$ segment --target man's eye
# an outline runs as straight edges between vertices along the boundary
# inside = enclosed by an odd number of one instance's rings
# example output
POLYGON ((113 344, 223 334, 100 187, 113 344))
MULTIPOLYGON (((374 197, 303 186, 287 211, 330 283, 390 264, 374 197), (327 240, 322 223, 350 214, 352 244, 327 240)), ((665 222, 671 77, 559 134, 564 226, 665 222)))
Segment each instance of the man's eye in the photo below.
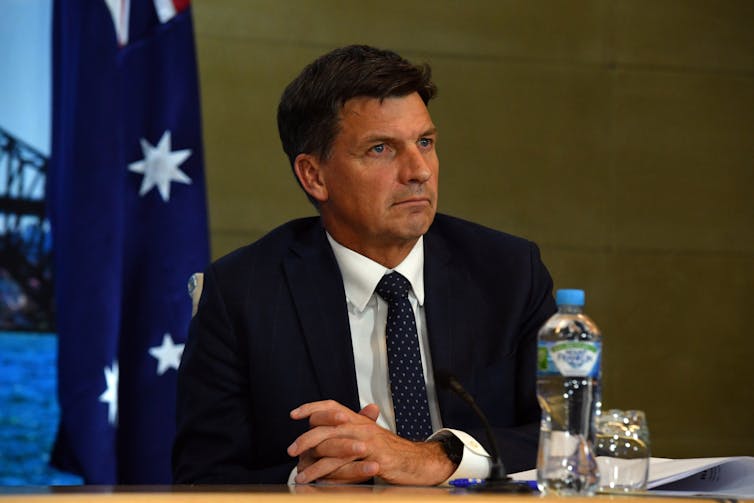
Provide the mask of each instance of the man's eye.
POLYGON ((384 152, 386 148, 387 147, 383 144, 379 144, 372 147, 371 150, 375 153, 380 154, 384 152))
POLYGON ((428 148, 432 146, 433 142, 433 140, 429 138, 421 138, 418 143, 423 148, 428 148))

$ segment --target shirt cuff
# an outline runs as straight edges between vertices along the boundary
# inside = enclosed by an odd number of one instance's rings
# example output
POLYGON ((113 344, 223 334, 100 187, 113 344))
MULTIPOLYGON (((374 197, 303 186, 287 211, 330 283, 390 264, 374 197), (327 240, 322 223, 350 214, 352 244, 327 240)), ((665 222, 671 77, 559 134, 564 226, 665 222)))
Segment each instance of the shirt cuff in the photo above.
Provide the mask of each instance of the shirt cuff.
POLYGON ((288 486, 296 485, 295 478, 298 474, 296 465, 294 466, 289 475, 287 483, 288 486))
POLYGON ((463 443, 464 447, 461 461, 451 476, 440 485, 448 485, 449 481, 460 478, 487 478, 490 473, 490 469, 492 461, 491 457, 481 444, 475 440, 472 436, 462 431, 448 428, 443 428, 432 434, 427 440, 430 441, 449 434, 453 435, 463 443))

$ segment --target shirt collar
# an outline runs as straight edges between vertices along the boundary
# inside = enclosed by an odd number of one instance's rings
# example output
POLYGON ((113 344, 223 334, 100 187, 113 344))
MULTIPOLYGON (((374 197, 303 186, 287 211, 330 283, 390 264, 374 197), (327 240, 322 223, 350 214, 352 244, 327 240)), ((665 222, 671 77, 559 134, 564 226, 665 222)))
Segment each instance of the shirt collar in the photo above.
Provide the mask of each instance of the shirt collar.
POLYGON ((338 243, 327 233, 328 240, 332 248, 343 279, 346 297, 359 311, 363 311, 371 298, 378 283, 382 276, 392 271, 397 271, 409 280, 414 294, 421 307, 424 302, 423 265, 424 259, 423 236, 418 239, 416 244, 404 260, 392 270, 338 243))

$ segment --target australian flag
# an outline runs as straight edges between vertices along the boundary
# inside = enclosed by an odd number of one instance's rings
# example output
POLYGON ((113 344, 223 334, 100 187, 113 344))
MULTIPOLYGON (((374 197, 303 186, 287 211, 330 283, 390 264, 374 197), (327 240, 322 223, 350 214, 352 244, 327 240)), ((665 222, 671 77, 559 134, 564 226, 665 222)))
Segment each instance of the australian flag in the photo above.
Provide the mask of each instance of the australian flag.
POLYGON ((209 259, 198 84, 191 12, 187 0, 55 0, 53 20, 53 120, 52 151, 47 190, 55 260, 56 321, 59 338, 58 380, 61 418, 51 462, 59 468, 82 475, 86 484, 170 483, 170 453, 174 432, 176 374, 192 310, 186 288, 190 273, 203 270, 209 259))

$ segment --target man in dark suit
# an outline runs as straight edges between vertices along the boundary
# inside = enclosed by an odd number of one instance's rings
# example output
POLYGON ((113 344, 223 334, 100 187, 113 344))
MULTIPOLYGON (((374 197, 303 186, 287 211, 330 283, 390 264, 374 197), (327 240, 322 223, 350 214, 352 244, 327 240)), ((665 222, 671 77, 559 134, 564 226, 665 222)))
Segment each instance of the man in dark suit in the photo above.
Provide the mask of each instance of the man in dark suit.
POLYGON ((536 457, 539 410, 535 395, 537 330, 555 310, 550 277, 534 243, 436 212, 439 164, 435 148, 437 133, 426 106, 435 93, 428 66, 415 66, 393 52, 353 45, 326 54, 311 64, 285 89, 278 111, 279 133, 297 179, 320 216, 295 220, 212 264, 205 272, 203 292, 179 369, 178 428, 173 455, 174 479, 180 483, 360 482, 374 478, 395 484, 437 484, 454 477, 487 476, 491 464, 481 424, 469 407, 445 390, 436 389, 433 373, 441 369, 456 376, 488 415, 508 471, 532 468, 536 457), (408 287, 400 308, 410 329, 398 325, 398 306, 381 288, 388 275, 408 287), (412 375, 410 387, 400 384, 404 370, 412 375))

